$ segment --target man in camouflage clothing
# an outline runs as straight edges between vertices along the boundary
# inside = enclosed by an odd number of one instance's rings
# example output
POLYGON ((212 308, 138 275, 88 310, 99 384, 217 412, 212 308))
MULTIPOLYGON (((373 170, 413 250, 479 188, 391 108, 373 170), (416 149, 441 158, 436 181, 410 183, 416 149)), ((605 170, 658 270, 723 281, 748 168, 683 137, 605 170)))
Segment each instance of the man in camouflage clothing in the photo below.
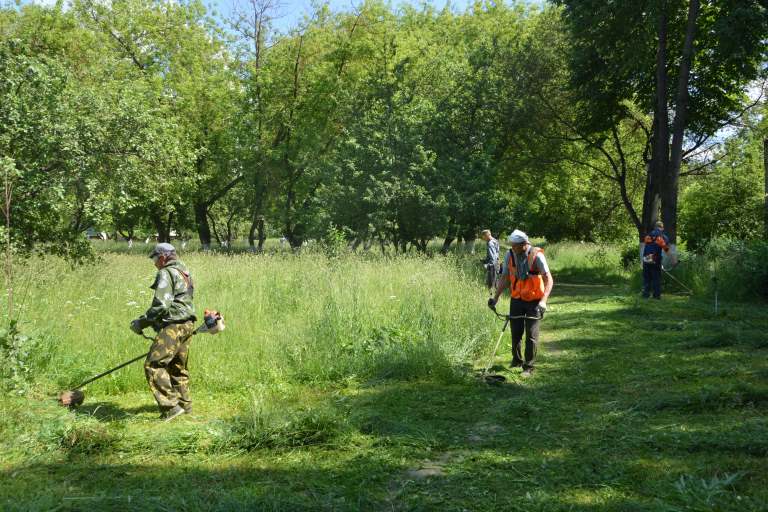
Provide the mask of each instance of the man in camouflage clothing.
POLYGON ((187 369, 188 351, 196 319, 192 302, 194 287, 190 274, 185 265, 179 260, 174 247, 167 243, 161 243, 156 245, 150 255, 158 271, 153 285, 154 297, 151 305, 144 315, 131 322, 131 329, 141 335, 144 328, 151 327, 157 332, 144 365, 146 377, 150 388, 161 410, 161 418, 169 420, 186 413, 191 413, 191 401, 188 388, 189 375, 187 369))

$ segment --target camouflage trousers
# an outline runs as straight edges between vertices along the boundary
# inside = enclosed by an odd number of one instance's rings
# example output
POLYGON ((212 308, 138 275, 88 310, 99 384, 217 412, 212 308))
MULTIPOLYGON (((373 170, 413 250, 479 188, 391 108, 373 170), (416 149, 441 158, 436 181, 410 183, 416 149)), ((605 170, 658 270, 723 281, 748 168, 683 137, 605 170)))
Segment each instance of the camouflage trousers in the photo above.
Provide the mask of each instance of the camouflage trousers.
POLYGON ((187 367, 189 345, 194 329, 194 322, 190 321, 182 324, 172 324, 162 329, 155 338, 144 365, 145 373, 149 386, 161 410, 166 410, 179 405, 186 409, 191 408, 191 401, 188 388, 189 378, 187 367))

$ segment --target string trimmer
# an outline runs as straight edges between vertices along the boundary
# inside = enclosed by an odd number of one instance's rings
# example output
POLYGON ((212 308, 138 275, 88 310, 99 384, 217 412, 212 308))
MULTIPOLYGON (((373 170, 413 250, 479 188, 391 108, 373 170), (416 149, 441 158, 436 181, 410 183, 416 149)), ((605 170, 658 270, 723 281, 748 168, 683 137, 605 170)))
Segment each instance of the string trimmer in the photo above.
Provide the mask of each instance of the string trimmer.
POLYGON ((506 377, 499 374, 489 374, 488 372, 496 356, 497 351, 506 329, 511 319, 522 319, 539 320, 543 319, 544 311, 539 309, 539 317, 531 317, 524 315, 513 316, 511 315, 503 315, 497 312, 495 306, 488 305, 489 307, 497 317, 504 320, 503 326, 488 363, 480 376, 489 384, 500 384, 506 381, 506 377))
MULTIPOLYGON (((58 396, 58 401, 62 406, 71 407, 76 407, 82 404, 85 398, 84 393, 81 388, 99 379, 135 362, 148 356, 149 352, 137 356, 117 366, 95 376, 83 382, 70 390, 61 392, 58 396)), ((217 334, 225 329, 223 316, 218 312, 213 310, 205 310, 203 324, 193 331, 192 336, 200 333, 217 334)), ((153 338, 142 333, 143 338, 154 341, 153 338)))

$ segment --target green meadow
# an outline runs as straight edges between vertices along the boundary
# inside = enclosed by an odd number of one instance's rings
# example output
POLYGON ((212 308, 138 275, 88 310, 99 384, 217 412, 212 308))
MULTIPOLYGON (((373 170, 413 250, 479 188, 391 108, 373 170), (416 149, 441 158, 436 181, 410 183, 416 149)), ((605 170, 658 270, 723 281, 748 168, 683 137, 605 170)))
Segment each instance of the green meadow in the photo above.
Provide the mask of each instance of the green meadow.
POLYGON ((300 254, 181 254, 196 279, 196 307, 222 310, 228 327, 219 335, 194 337, 189 360, 194 413, 162 423, 138 362, 87 386, 85 404, 71 411, 56 404, 55 394, 147 350, 148 342, 128 329, 129 322, 148 307, 154 268, 141 251, 102 253, 98 262, 74 268, 57 259, 30 260, 18 269, 15 300, 23 334, 5 361, 8 385, 0 398, 0 510, 77 510, 174 511, 186 510, 481 511, 762 511, 768 502, 768 313, 764 303, 721 301, 716 314, 709 293, 685 294, 671 281, 661 302, 640 299, 636 271, 621 268, 619 250, 578 243, 546 247, 556 284, 545 319, 536 373, 529 380, 510 370, 509 334, 494 360, 493 370, 508 377, 503 385, 490 386, 479 378, 503 324, 488 311, 477 255, 414 256, 300 254))

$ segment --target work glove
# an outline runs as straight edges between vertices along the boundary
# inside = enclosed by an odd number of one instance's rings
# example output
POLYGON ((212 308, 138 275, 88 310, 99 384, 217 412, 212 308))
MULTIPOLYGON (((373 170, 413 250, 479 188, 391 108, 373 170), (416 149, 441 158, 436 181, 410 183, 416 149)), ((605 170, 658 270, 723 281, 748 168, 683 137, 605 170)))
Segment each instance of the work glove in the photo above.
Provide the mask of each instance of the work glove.
POLYGON ((545 303, 540 303, 537 305, 538 315, 541 318, 543 318, 545 313, 547 310, 547 304, 545 303))
POLYGON ((139 335, 143 335, 143 329, 141 325, 141 322, 137 319, 134 320, 130 322, 130 329, 135 333, 139 335))
POLYGON ((489 308, 494 309, 497 303, 497 299, 496 299, 492 297, 490 299, 489 297, 487 304, 489 308))

